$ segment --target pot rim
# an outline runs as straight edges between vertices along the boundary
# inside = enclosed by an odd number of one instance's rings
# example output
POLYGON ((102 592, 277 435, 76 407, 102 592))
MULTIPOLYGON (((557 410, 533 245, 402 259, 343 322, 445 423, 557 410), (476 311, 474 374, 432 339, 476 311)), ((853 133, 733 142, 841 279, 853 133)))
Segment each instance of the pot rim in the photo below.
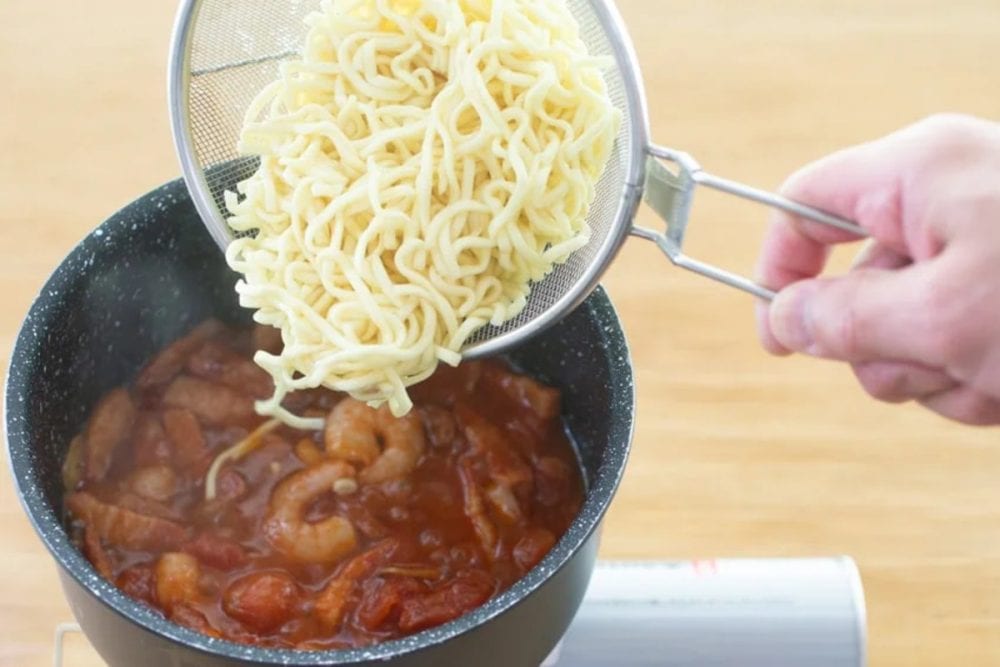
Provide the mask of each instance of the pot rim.
POLYGON ((80 274, 65 267, 85 265, 80 260, 97 238, 124 233, 132 215, 157 200, 168 200, 163 213, 189 197, 181 179, 174 179, 154 189, 118 210, 82 239, 58 264, 37 294, 19 330, 8 363, 3 390, 4 428, 8 467, 13 478, 18 499, 34 529, 60 568, 117 614, 145 630, 173 642, 215 656, 242 660, 250 664, 335 665, 387 660, 444 643, 502 615, 537 590, 565 566, 599 526, 621 481, 630 451, 635 421, 635 385, 628 345, 617 314, 604 289, 598 285, 583 305, 599 323, 603 348, 617 350, 615 388, 628 401, 627 436, 621 446, 620 465, 600 464, 577 517, 541 562, 509 588, 473 610, 445 624, 408 636, 357 649, 313 650, 257 647, 209 637, 168 620, 157 610, 131 598, 95 572, 90 563, 70 541, 61 515, 50 506, 41 487, 34 478, 38 466, 30 448, 32 439, 27 429, 16 427, 28 421, 24 394, 13 389, 14 380, 31 368, 30 356, 24 352, 36 344, 39 327, 44 327, 53 319, 43 304, 47 294, 57 294, 74 284, 80 274))

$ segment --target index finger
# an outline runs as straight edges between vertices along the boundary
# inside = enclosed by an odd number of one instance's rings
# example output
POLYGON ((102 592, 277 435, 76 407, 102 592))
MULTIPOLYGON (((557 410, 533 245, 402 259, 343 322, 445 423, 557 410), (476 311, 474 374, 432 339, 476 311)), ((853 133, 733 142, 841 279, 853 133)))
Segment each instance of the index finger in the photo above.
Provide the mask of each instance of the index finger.
MULTIPOLYGON (((899 234, 892 231, 899 228, 900 174, 887 160, 882 141, 842 150, 801 170, 789 178, 781 189, 782 194, 792 199, 857 222, 877 239, 898 252, 905 253, 905 243, 899 234)), ((783 211, 775 211, 764 239, 757 267, 758 280, 771 289, 778 290, 795 281, 818 276, 824 270, 831 245, 857 241, 860 237, 849 232, 791 215, 783 211)))
MULTIPOLYGON (((983 121, 960 116, 943 115, 930 117, 877 140, 841 150, 804 168, 791 176, 780 189, 783 194, 791 199, 857 222, 880 244, 902 256, 932 255, 938 244, 929 227, 942 221, 906 213, 921 208, 921 198, 933 189, 940 170, 928 168, 967 144, 976 145, 981 139, 983 121)), ((825 267, 829 245, 857 240, 855 235, 778 211, 774 216, 764 241, 757 269, 758 280, 771 289, 779 290, 794 281, 819 275, 825 267)))
MULTIPOLYGON (((911 164, 916 145, 912 136, 920 134, 911 127, 885 138, 839 151, 802 169, 791 176, 781 188, 782 194, 792 199, 854 221, 867 230, 885 250, 907 256, 907 244, 902 228, 902 174, 911 164)), ((777 292, 791 283, 821 275, 826 265, 831 245, 856 241, 859 237, 846 231, 797 217, 783 211, 775 211, 765 236, 756 269, 756 280, 777 292)), ((770 330, 767 304, 759 303, 756 315, 758 333, 764 348, 775 354, 787 354, 770 330)))

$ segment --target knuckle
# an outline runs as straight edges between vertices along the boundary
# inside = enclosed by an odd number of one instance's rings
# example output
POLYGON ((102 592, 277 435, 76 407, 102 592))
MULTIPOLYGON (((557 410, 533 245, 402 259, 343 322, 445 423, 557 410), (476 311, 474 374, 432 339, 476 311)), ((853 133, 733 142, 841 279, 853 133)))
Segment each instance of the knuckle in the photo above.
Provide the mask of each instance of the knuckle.
POLYGON ((961 127, 969 123, 973 119, 969 115, 956 112, 937 112, 928 115, 917 123, 918 126, 930 129, 948 129, 956 127, 961 127))
POLYGON ((938 113, 927 117, 912 126, 912 132, 919 141, 925 158, 932 160, 944 160, 964 157, 970 151, 980 150, 982 143, 984 121, 968 115, 957 113, 938 113))
POLYGON ((856 376, 865 391, 876 399, 888 402, 900 402, 907 399, 906 391, 909 384, 907 374, 902 367, 891 364, 871 363, 873 364, 855 364, 854 371, 856 376))
POLYGON ((978 130, 980 121, 970 115, 952 112, 941 112, 932 114, 917 122, 914 127, 922 133, 931 137, 963 137, 970 133, 978 130))
POLYGON ((945 415, 968 425, 986 426, 1000 423, 1000 403, 988 397, 977 394, 969 397, 953 406, 951 414, 945 415))

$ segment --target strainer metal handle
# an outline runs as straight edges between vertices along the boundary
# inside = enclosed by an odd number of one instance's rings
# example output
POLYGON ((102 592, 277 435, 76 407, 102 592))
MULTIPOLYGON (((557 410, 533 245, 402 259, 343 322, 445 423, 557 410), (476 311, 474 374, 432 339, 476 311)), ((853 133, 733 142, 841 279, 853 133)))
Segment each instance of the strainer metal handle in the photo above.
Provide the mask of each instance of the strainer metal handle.
POLYGON ((864 238, 868 233, 854 222, 776 194, 711 174, 703 170, 696 160, 688 153, 651 144, 647 150, 646 176, 644 190, 644 200, 667 224, 666 233, 634 225, 631 231, 635 235, 655 242, 675 265, 745 291, 763 299, 770 300, 776 295, 774 291, 746 277, 690 257, 682 252, 683 243, 688 224, 695 189, 699 185, 779 209, 810 220, 846 231, 864 238), (672 171, 664 162, 674 166, 672 171))

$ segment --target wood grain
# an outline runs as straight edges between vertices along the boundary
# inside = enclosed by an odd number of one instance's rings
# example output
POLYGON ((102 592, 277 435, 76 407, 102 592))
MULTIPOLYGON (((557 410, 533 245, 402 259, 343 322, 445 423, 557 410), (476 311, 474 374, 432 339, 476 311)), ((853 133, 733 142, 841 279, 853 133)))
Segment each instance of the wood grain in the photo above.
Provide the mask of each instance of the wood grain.
MULTIPOLYGON (((867 399, 845 367, 801 358, 770 359, 755 344, 749 298, 669 266, 652 245, 634 238, 605 277, 629 336, 638 379, 639 412, 632 463, 604 530, 603 556, 619 558, 852 554, 860 562, 869 602, 872 666, 987 665, 1000 663, 1000 444, 997 431, 958 427, 910 406, 886 406, 867 399)), ((621 0, 643 69, 654 139, 691 152, 711 171, 771 188, 796 167, 840 146, 867 140, 935 111, 955 109, 1000 119, 996 65, 1000 51, 1000 5, 994 0, 910 1, 726 0, 621 0)), ((4 84, 0 131, 0 349, 6 358, 21 318, 49 272, 78 239, 118 207, 178 173, 169 134, 164 79, 173 2, 4 0, 0 5, 0 79, 4 84)), ((5 473, 0 481, 0 665, 50 665, 54 625, 71 617, 59 589, 53 565, 25 519, 5 473)), ((766 214, 752 205, 714 196, 698 196, 690 244, 692 254, 747 272, 752 267, 766 214)), ((99 665, 82 640, 72 640, 70 665, 99 665)), ((658 224, 646 210, 639 222, 658 224)))

